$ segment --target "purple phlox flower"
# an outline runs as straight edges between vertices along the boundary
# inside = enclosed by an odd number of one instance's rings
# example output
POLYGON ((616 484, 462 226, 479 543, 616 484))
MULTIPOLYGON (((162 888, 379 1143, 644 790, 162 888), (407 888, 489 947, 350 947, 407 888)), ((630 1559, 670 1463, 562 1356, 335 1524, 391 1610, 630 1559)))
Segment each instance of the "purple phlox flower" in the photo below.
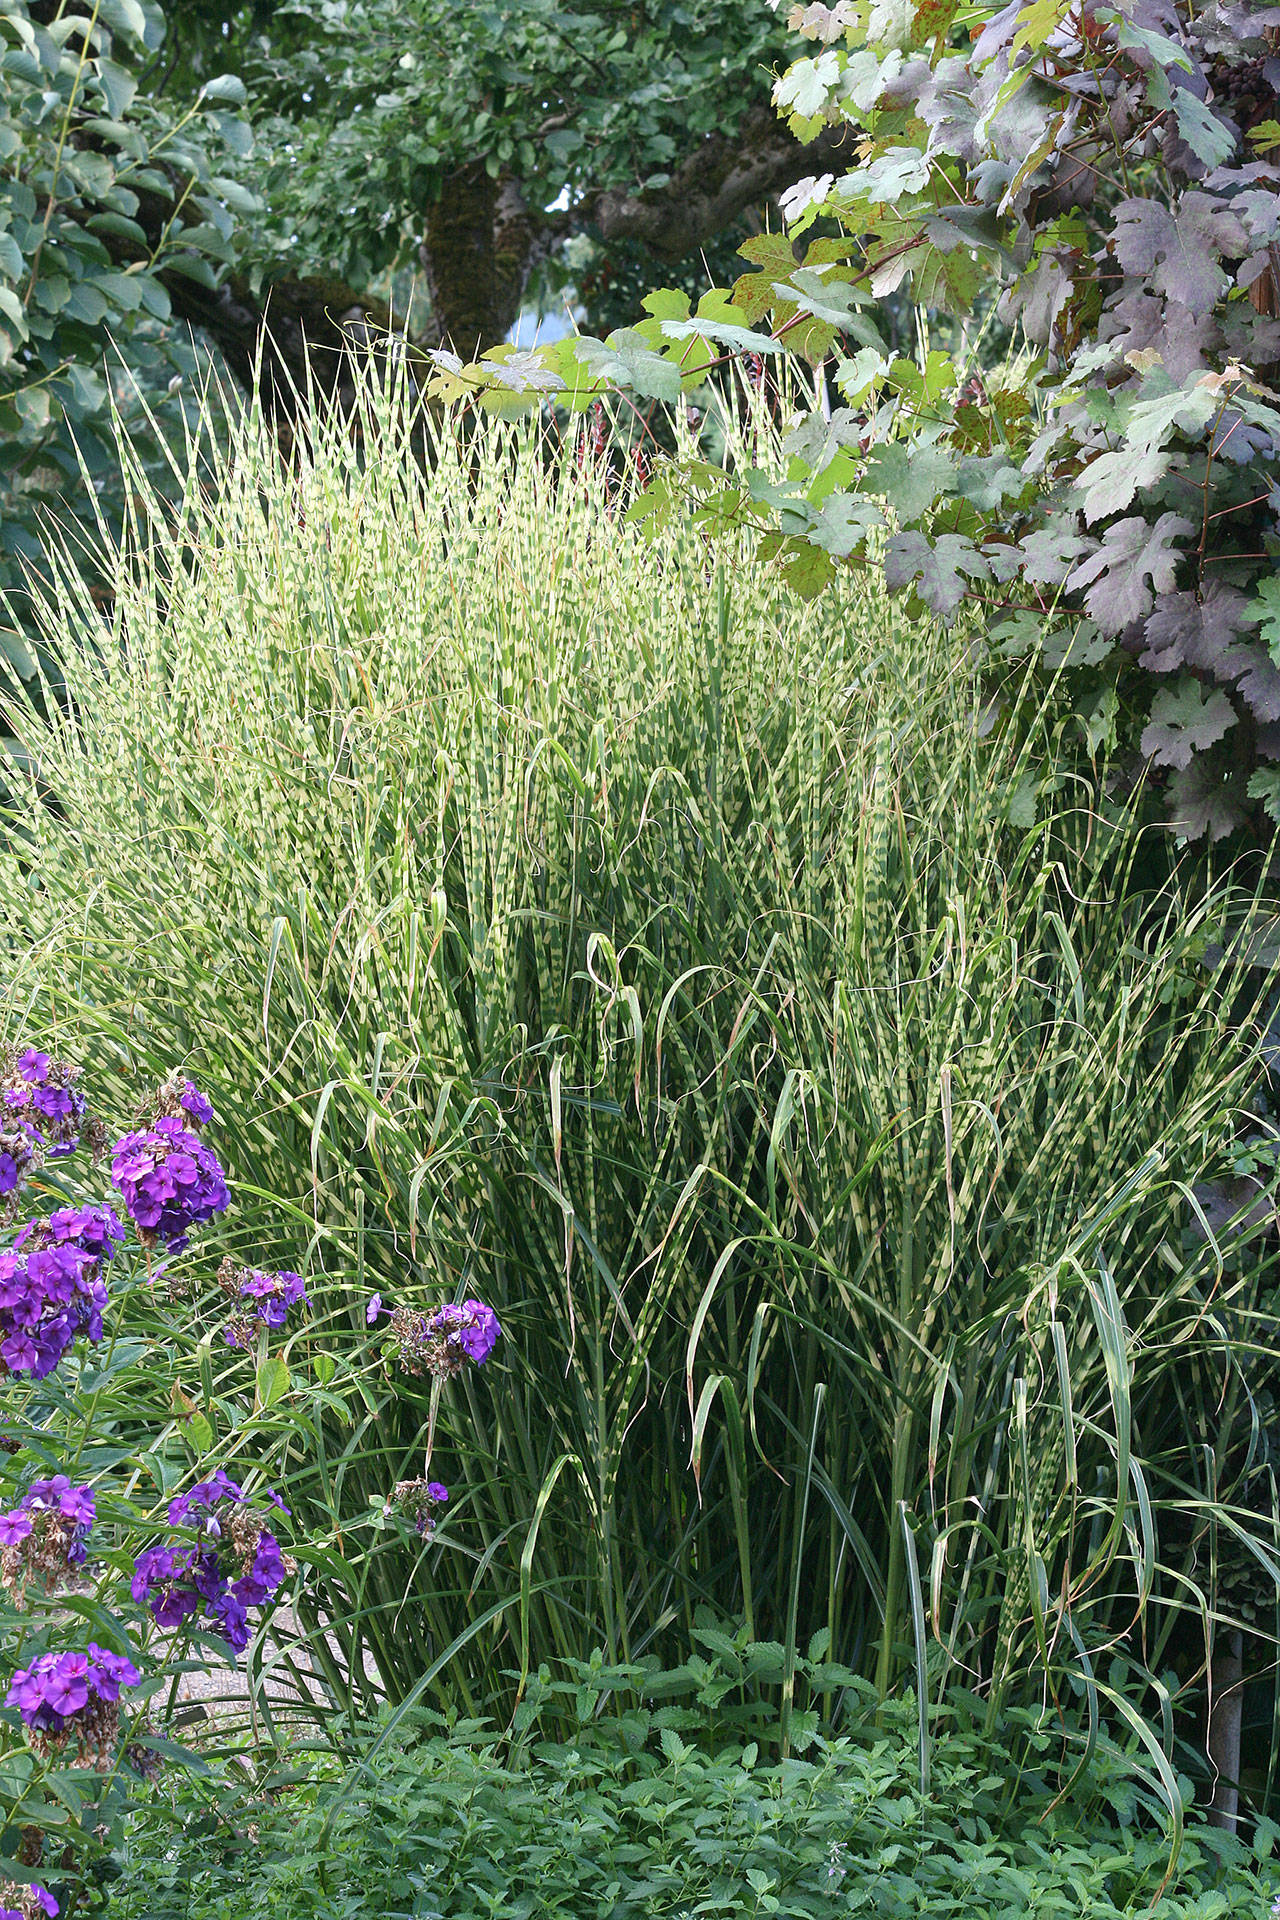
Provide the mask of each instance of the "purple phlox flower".
POLYGON ((269 1272, 249 1269, 241 1280, 239 1289, 241 1296, 256 1303, 256 1317, 265 1326, 275 1329, 285 1326, 290 1307, 308 1302, 302 1277, 292 1271, 269 1272))
POLYGON ((48 1054, 32 1048, 27 1048, 19 1053, 14 1063, 15 1070, 30 1087, 44 1086, 48 1081, 51 1062, 48 1054))
POLYGON ((87 1645, 89 1658, 96 1671, 92 1676, 92 1683, 100 1698, 111 1700, 117 1699, 122 1686, 132 1687, 139 1684, 141 1675, 130 1659, 91 1642, 87 1645))
POLYGON ((1271 1910, 1271 1916, 1280 1917, 1280 1892, 1275 1897, 1271 1910))
POLYGON ((30 1507, 56 1508, 60 1515, 80 1526, 91 1527, 96 1519, 96 1501, 92 1489, 87 1486, 73 1486, 67 1476, 59 1475, 47 1480, 39 1480, 32 1483, 25 1503, 30 1507))
POLYGON ((428 1498, 438 1504, 448 1503, 449 1497, 449 1489, 440 1482, 430 1481, 427 1486, 426 1490, 428 1498))
POLYGON ((31 1534, 33 1524, 29 1515, 20 1508, 0 1514, 0 1547, 16 1545, 31 1534))
POLYGON ((0 1901, 16 1899, 21 1903, 0 1905, 0 1920, 34 1920, 37 1915, 43 1914, 50 1920, 55 1920, 59 1912, 58 1902, 48 1890, 38 1883, 28 1883, 24 1886, 4 1880, 0 1885, 0 1901))
POLYGON ((382 1296, 375 1292, 369 1299, 366 1309, 366 1323, 370 1325, 374 1324, 383 1310, 382 1296))
POLYGON ((0 1252, 0 1358, 9 1372, 27 1372, 40 1379, 54 1370, 69 1344, 82 1332, 93 1342, 102 1336, 102 1310, 107 1302, 106 1288, 98 1277, 97 1256, 75 1244, 47 1245, 40 1243, 42 1223, 34 1223, 20 1237, 28 1244, 0 1252))
MULTIPOLYGON (((168 1512, 171 1525, 192 1524, 200 1536, 196 1545, 178 1550, 156 1543, 137 1557, 131 1589, 134 1599, 147 1605, 158 1625, 175 1629, 199 1613, 235 1652, 244 1648, 250 1636, 248 1608, 267 1602, 292 1570, 275 1537, 244 1500, 243 1490, 220 1469, 210 1480, 171 1501, 168 1512)), ((272 1494, 273 1504, 285 1511, 282 1502, 272 1494)))
POLYGON ((194 1081, 187 1079, 179 1096, 179 1104, 197 1127, 209 1124, 214 1120, 214 1110, 210 1101, 194 1081))
POLYGON ((493 1350, 501 1330, 495 1313, 485 1304, 476 1300, 467 1300, 460 1304, 450 1302, 437 1310, 426 1319, 428 1336, 443 1340, 448 1347, 464 1355, 477 1364, 483 1364, 493 1350))
POLYGON ((265 1488, 266 1497, 276 1508, 287 1516, 292 1512, 273 1488, 265 1488))
POLYGON ((191 1514, 211 1510, 224 1501, 239 1503, 244 1499, 243 1489, 219 1468, 210 1479, 195 1486, 186 1493, 175 1497, 168 1505, 168 1519, 171 1526, 186 1524, 191 1514))
POLYGON ((476 1364, 482 1364, 493 1351, 501 1331, 497 1316, 491 1308, 478 1300, 468 1300, 463 1303, 463 1311, 470 1316, 470 1324, 459 1332, 459 1339, 464 1349, 476 1364))
POLYGON ((112 1149, 112 1178, 133 1221, 148 1242, 164 1241, 174 1251, 185 1245, 189 1230, 227 1208, 229 1197, 224 1172, 211 1151, 174 1116, 161 1116, 152 1127, 125 1135, 112 1149))
POLYGON ((114 1257, 115 1245, 125 1239, 125 1228, 114 1210, 107 1206, 87 1205, 76 1208, 65 1208, 55 1211, 38 1231, 43 1245, 49 1246, 71 1246, 102 1260, 114 1257))

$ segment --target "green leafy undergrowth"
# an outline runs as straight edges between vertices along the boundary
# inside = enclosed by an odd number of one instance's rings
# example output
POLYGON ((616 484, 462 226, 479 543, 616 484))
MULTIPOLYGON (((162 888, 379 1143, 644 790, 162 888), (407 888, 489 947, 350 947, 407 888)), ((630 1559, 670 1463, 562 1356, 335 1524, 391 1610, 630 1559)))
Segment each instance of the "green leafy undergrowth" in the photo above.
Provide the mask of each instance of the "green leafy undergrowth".
POLYGON ((910 1702, 875 1712, 868 1690, 852 1689, 856 1719, 840 1737, 811 1736, 802 1752, 781 1758, 777 1723, 743 1744, 732 1702, 721 1734, 696 1708, 646 1703, 680 1689, 680 1675, 596 1667, 555 1684, 542 1669, 511 1733, 426 1712, 357 1729, 345 1772, 333 1759, 264 1776, 233 1795, 200 1782, 156 1789, 154 1805, 138 1814, 129 1861, 110 1910, 122 1920, 250 1920, 254 1917, 463 1916, 719 1916, 952 1915, 969 1920, 1055 1915, 1246 1916, 1268 1911, 1272 1826, 1264 1821, 1252 1846, 1214 1830, 1190 1828, 1174 1865, 1123 1754, 1100 1742, 1084 1778, 1058 1775, 1059 1742, 1016 1714, 991 1743, 959 1731, 934 1746, 929 1793, 922 1794, 910 1702), (539 1738, 540 1706, 565 1693, 575 1697, 581 1722, 568 1740, 539 1738))

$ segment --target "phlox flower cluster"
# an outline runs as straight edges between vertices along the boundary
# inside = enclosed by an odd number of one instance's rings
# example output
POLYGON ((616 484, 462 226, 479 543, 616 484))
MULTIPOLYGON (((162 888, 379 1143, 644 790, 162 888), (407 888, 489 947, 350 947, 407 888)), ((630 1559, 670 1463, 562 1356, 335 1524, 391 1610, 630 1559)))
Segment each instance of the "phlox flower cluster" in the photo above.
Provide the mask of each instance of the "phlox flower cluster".
POLYGON ((0 1920, 55 1920, 59 1912, 59 1904, 52 1894, 40 1884, 32 1883, 24 1886, 7 1880, 0 1880, 0 1920))
POLYGON ((101 1339, 108 1291, 100 1277, 100 1257, 73 1243, 29 1246, 0 1250, 0 1361, 5 1372, 43 1378, 54 1370, 69 1346, 81 1332, 93 1343, 101 1339))
POLYGON ((37 1579, 48 1593, 58 1590, 86 1560, 90 1535, 96 1515, 95 1497, 90 1487, 73 1485, 65 1474, 34 1481, 18 1507, 0 1515, 0 1582, 16 1597, 22 1597, 30 1580, 37 1579))
POLYGON ((106 1771, 112 1765, 119 1728, 119 1699, 121 1687, 137 1685, 141 1676, 130 1660, 90 1642, 86 1652, 42 1653, 28 1667, 15 1673, 6 1697, 6 1705, 17 1707, 37 1751, 47 1756, 60 1754, 74 1742, 78 1761, 106 1771))
POLYGON ((41 1250, 52 1247, 72 1247, 98 1260, 112 1258, 117 1244, 125 1239, 125 1228, 114 1211, 108 1207, 90 1204, 59 1209, 46 1218, 29 1221, 15 1237, 14 1246, 41 1250))
POLYGON ((34 1048, 18 1049, 0 1047, 0 1200, 18 1190, 31 1170, 45 1159, 63 1157, 77 1149, 85 1121, 85 1101, 76 1084, 78 1070, 34 1048))
POLYGON ((290 1271, 271 1272, 238 1267, 228 1258, 223 1261, 218 1274, 218 1282, 222 1289, 236 1300, 238 1309, 224 1328, 224 1337, 230 1346, 248 1349, 260 1328, 276 1330, 286 1326, 290 1307, 308 1303, 302 1276, 290 1271))
POLYGON ((437 1509, 449 1501, 449 1489, 440 1482, 421 1479, 398 1482, 388 1505, 402 1513, 406 1519, 412 1522, 419 1536, 429 1537, 434 1531, 437 1520, 437 1509))
POLYGON ((182 1250, 192 1229, 226 1209, 229 1199, 225 1176, 215 1156, 186 1124, 199 1125, 193 1114, 178 1115, 163 1113, 150 1125, 123 1136, 112 1149, 111 1164, 112 1178, 145 1246, 163 1243, 172 1251, 182 1250))
POLYGON ((495 1312, 485 1304, 475 1299, 443 1305, 427 1315, 407 1306, 393 1309, 389 1321, 390 1343, 400 1362, 411 1374, 445 1378, 459 1375, 469 1362, 482 1366, 492 1352, 501 1331, 495 1312))
POLYGON ((192 1545, 155 1544, 138 1555, 131 1585, 133 1600, 147 1605, 154 1621, 165 1629, 177 1629, 198 1615, 236 1651, 242 1650, 250 1637, 248 1608, 268 1601, 293 1569, 262 1517, 247 1506, 242 1488, 220 1469, 212 1478, 171 1501, 168 1510, 169 1525, 190 1527, 198 1537, 192 1545))

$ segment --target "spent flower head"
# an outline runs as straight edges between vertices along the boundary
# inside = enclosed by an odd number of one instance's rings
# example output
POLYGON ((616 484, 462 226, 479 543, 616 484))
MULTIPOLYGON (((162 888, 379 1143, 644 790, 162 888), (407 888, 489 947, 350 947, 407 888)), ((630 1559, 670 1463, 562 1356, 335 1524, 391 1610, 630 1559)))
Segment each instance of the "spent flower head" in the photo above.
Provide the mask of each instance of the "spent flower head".
POLYGON ((0 1515, 0 1582, 20 1602, 31 1580, 37 1580, 48 1594, 70 1585, 87 1558, 88 1544, 96 1514, 95 1495, 90 1487, 73 1485, 66 1475, 33 1481, 19 1507, 0 1515))
POLYGON ((28 1731, 32 1746, 46 1757, 60 1755, 75 1743, 77 1761, 105 1771, 112 1767, 119 1728, 120 1688, 137 1685, 141 1676, 130 1660, 90 1642, 86 1652, 49 1652, 39 1655, 28 1668, 15 1672, 6 1696, 6 1705, 17 1707, 28 1731))
POLYGON ((482 1365, 492 1352, 501 1331, 495 1312, 482 1302, 473 1299, 459 1303, 447 1303, 427 1315, 408 1307, 397 1307, 390 1315, 390 1343, 401 1363, 411 1374, 428 1374, 438 1379, 458 1376, 469 1362, 482 1365))
POLYGON ((224 1337, 230 1346, 249 1348, 260 1327, 277 1330, 286 1325, 290 1308, 296 1305, 306 1305, 308 1300, 303 1279, 296 1273, 286 1270, 275 1272, 239 1267, 227 1256, 218 1270, 218 1282, 223 1291, 235 1299, 238 1310, 224 1328, 224 1337))
POLYGON ((46 1888, 37 1883, 22 1884, 3 1879, 0 1883, 0 1920, 55 1920, 59 1912, 59 1903, 46 1888))
POLYGON ((449 1489, 440 1482, 420 1478, 398 1482, 387 1504, 388 1510, 393 1509, 402 1513, 405 1519, 413 1523, 419 1536, 429 1537, 434 1531, 437 1520, 437 1510, 449 1501, 449 1489))

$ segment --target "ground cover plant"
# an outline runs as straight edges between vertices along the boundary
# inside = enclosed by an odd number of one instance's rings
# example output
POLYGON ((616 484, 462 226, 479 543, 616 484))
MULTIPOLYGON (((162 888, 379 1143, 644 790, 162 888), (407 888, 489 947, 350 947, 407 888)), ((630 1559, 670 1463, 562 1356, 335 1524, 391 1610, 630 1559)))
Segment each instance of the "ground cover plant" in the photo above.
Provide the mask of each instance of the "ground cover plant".
MULTIPOLYGON (((161 1794, 137 1816, 111 1910, 118 1920, 233 1920, 370 1915, 470 1920, 494 1914, 620 1920, 675 1913, 757 1916, 935 1915, 977 1920, 1055 1913, 1101 1919, 1146 1912, 1165 1920, 1265 1914, 1272 1901, 1274 1829, 1265 1824, 1252 1847, 1211 1829, 1190 1832, 1177 1868, 1121 1754, 1100 1749, 1068 1802, 1059 1797, 1052 1742, 1043 1739, 1018 1777, 992 1765, 987 1741, 959 1733, 940 1752, 930 1793, 921 1793, 910 1703, 877 1718, 872 1690, 852 1676, 801 1664, 813 1685, 846 1684, 858 1700, 846 1735, 809 1741, 803 1755, 778 1758, 778 1719, 755 1712, 750 1739, 714 1651, 707 1647, 704 1676, 585 1665, 555 1683, 544 1670, 512 1737, 468 1720, 446 1728, 430 1714, 380 1744, 375 1729, 357 1730, 355 1777, 320 1762, 305 1785, 287 1762, 238 1792, 188 1781, 181 1790, 182 1837, 174 1836, 174 1809, 161 1794), (551 1738, 540 1727, 541 1711, 561 1696, 551 1738)), ((780 1648, 743 1648, 749 1666, 778 1665, 780 1648)))
POLYGON ((784 1650, 774 1695, 786 1741, 806 1739, 837 1704, 806 1689, 798 1654, 814 1637, 885 1696, 914 1685, 924 1766, 941 1713, 1000 1716, 1034 1697, 1067 1742, 1129 1727, 1175 1822, 1179 1771, 1205 1776, 1206 1673, 1232 1633, 1265 1690, 1276 1561, 1269 1453, 1273 1151, 1263 1046, 1274 972, 1253 896, 1227 878, 1189 900, 1146 859, 1138 809, 1024 701, 1001 724, 971 636, 909 623, 855 581, 815 607, 676 524, 649 547, 613 513, 587 446, 557 447, 534 426, 441 434, 425 478, 398 397, 370 379, 364 433, 324 414, 287 467, 255 420, 170 514, 132 474, 139 514, 104 613, 68 569, 43 618, 64 645, 67 706, 16 712, 9 843, 0 860, 9 1013, 86 1060, 119 1110, 181 1056, 222 1115, 238 1205, 219 1234, 235 1270, 306 1275, 305 1315, 238 1282, 236 1344, 226 1342, 227 1295, 197 1270, 183 1334, 132 1387, 137 1422, 219 1465, 247 1446, 296 1516, 299 1630, 253 1652, 249 1683, 270 1738, 269 1679, 306 1655, 349 1707, 430 1696, 506 1725, 541 1660, 684 1658, 701 1607, 784 1650), (414 1371, 434 1340, 489 1340, 472 1300, 492 1308, 504 1332, 485 1364, 414 1371), (467 1325, 427 1327, 440 1301, 458 1302, 467 1325))

